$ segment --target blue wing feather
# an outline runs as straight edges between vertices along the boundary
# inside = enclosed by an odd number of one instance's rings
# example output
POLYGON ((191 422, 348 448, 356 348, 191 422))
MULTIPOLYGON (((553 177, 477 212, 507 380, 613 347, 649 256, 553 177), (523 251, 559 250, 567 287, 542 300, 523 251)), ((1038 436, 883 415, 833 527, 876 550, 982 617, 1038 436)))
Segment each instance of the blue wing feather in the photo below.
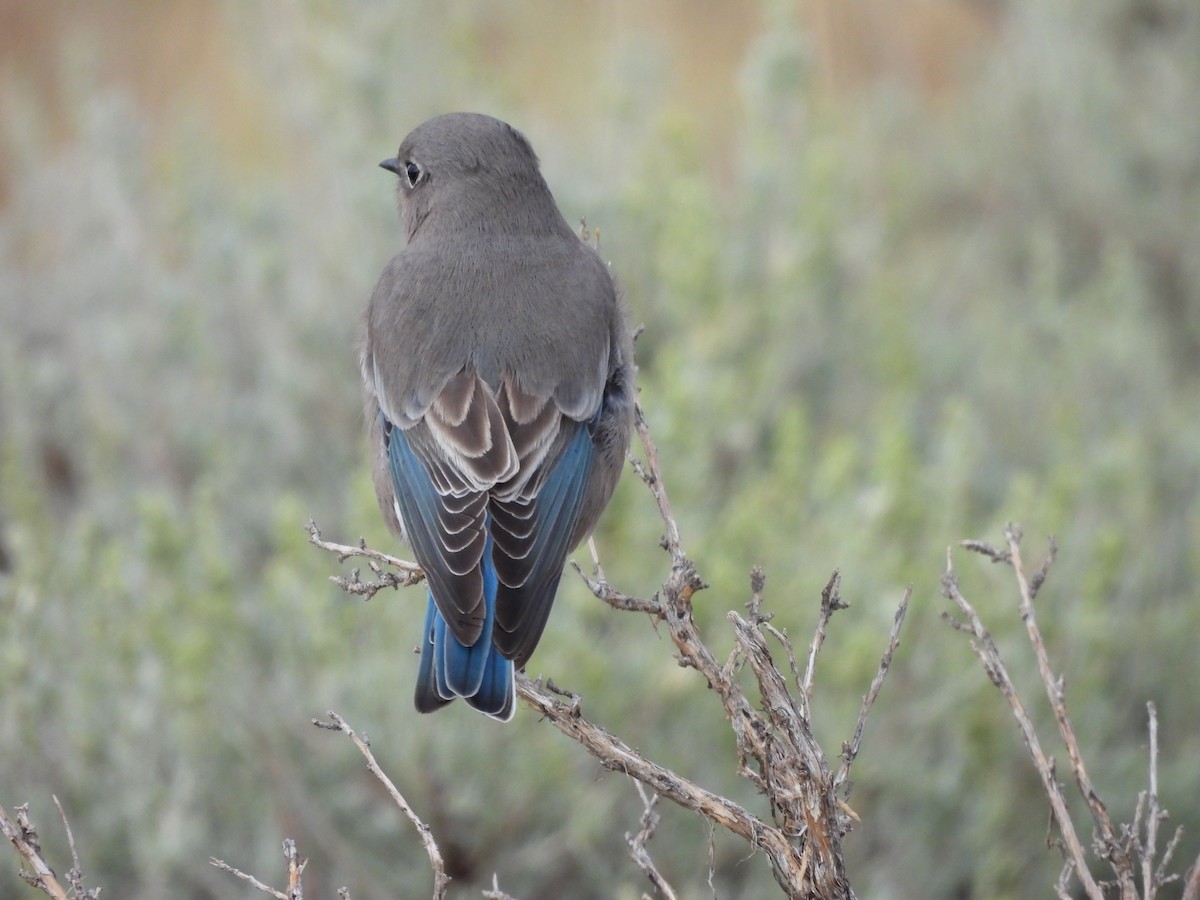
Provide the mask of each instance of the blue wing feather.
POLYGON ((485 614, 479 636, 470 646, 458 640, 448 625, 434 597, 450 588, 453 573, 445 569, 438 543, 439 511, 443 502, 429 472, 401 429, 389 427, 384 419, 388 460, 397 502, 408 538, 425 570, 430 585, 417 681, 416 706, 427 713, 459 697, 487 714, 507 721, 515 707, 514 665, 524 665, 542 633, 559 582, 590 477, 595 450, 588 422, 579 424, 539 486, 521 541, 520 556, 503 557, 505 572, 521 574, 519 586, 510 587, 497 577, 496 558, 506 552, 493 541, 491 515, 484 514, 485 542, 481 563, 485 614))
POLYGON ((432 711, 460 696, 472 706, 496 718, 510 719, 515 706, 513 664, 498 652, 492 641, 497 581, 491 553, 492 541, 490 535, 486 538, 482 564, 485 610, 483 626, 478 639, 470 646, 461 643, 450 630, 433 596, 449 577, 436 566, 440 556, 437 549, 438 506, 440 498, 427 470, 400 429, 388 427, 385 420, 389 466, 406 533, 430 582, 417 683, 416 704, 419 711, 432 711))
POLYGON ((476 642, 469 647, 461 643, 449 632, 442 618, 441 650, 443 655, 442 672, 449 698, 456 696, 472 697, 479 691, 485 672, 488 658, 494 651, 492 640, 496 587, 494 567, 491 563, 491 536, 486 539, 483 561, 484 585, 486 612, 482 630, 476 642))
MULTIPOLYGON (((497 627, 493 638, 504 654, 521 667, 527 661, 544 628, 576 527, 594 461, 594 444, 588 423, 581 423, 541 484, 533 504, 526 539, 512 542, 521 552, 521 557, 502 560, 503 570, 510 575, 521 573, 521 578, 507 578, 512 587, 500 582, 497 599, 497 627)), ((493 554, 503 553, 503 548, 497 547, 493 554)))

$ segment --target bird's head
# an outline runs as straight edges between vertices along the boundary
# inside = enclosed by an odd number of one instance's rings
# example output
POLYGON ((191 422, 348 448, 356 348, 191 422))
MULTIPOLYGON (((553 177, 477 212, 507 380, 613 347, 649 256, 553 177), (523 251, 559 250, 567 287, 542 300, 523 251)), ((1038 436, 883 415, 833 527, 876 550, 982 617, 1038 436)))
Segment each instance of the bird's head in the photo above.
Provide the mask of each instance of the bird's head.
POLYGON ((410 241, 420 232, 466 230, 475 232, 527 230, 562 220, 539 170, 538 160, 527 139, 509 124, 479 113, 453 113, 432 118, 416 128, 402 141, 396 156, 379 163, 398 177, 398 202, 407 237, 410 241))

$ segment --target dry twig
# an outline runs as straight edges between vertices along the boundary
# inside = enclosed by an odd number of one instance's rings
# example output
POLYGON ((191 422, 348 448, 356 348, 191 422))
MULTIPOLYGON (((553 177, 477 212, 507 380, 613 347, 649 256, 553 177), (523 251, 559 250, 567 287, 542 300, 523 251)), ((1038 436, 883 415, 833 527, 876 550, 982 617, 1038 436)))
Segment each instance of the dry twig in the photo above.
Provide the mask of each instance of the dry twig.
POLYGON ((67 879, 73 900, 96 900, 100 894, 100 888, 86 889, 84 883, 84 876, 72 831, 63 807, 56 795, 51 796, 59 812, 67 838, 73 866, 67 872, 67 879))
MULTIPOLYGON (((1045 644, 1037 624, 1033 600, 1034 593, 1026 573, 1020 550, 1020 531, 1016 526, 1008 525, 1004 533, 1009 551, 1010 563, 1021 595, 1019 611, 1035 654, 1040 676, 1055 716, 1061 738, 1066 746, 1078 789, 1084 797, 1093 816, 1098 836, 1104 848, 1102 856, 1111 862, 1120 884, 1122 898, 1133 898, 1137 896, 1133 878, 1133 867, 1118 839, 1110 817, 1089 776, 1077 739, 1066 710, 1064 680, 1052 672, 1045 644)), ((1055 552, 1055 545, 1051 539, 1049 555, 1040 568, 1039 585, 1044 581, 1055 552)))
POLYGON ((216 868, 229 873, 240 879, 245 881, 257 890, 280 900, 293 900, 287 894, 270 887, 249 874, 242 871, 215 857, 210 857, 209 863, 216 868))
POLYGON ((1090 900, 1103 900, 1102 891, 1088 868, 1085 851, 1071 820, 1061 788, 1055 776, 1052 762, 1042 749, 1040 740, 1001 658, 998 649, 975 609, 960 592, 952 564, 951 553, 948 548, 946 570, 942 578, 943 595, 953 601, 966 618, 966 629, 972 635, 971 646, 979 657, 990 679, 1002 692, 1009 703, 1026 745, 1032 757, 1050 803, 1054 818, 1064 842, 1063 853, 1090 900))
POLYGON ((842 756, 842 763, 835 779, 835 787, 847 782, 851 767, 858 754, 867 717, 876 700, 890 667, 893 656, 899 645, 899 636, 912 595, 913 588, 910 584, 906 589, 893 621, 888 644, 881 658, 879 666, 861 706, 854 733, 850 741, 843 743, 842 756))
MULTIPOLYGON (((313 719, 312 723, 317 727, 346 734, 355 744, 366 760, 368 768, 384 786, 396 804, 415 827, 429 858, 434 877, 432 900, 444 900, 449 881, 441 854, 428 825, 423 822, 377 762, 366 739, 355 732, 342 717, 333 711, 327 711, 328 721, 313 719)), ((250 875, 216 858, 210 859, 210 864, 243 879, 259 890, 281 900, 303 900, 303 888, 302 877, 307 861, 299 858, 295 842, 288 838, 284 843, 284 852, 288 862, 288 888, 286 892, 272 888, 250 875)), ((338 891, 339 897, 349 900, 349 892, 344 887, 338 891)))
POLYGON ((366 760, 368 768, 384 786, 394 802, 415 827, 428 857, 434 874, 433 899, 438 900, 445 897, 449 880, 440 851, 429 827, 416 813, 388 776, 378 764, 366 740, 358 735, 338 714, 331 710, 327 712, 328 721, 311 720, 319 728, 341 732, 349 736, 366 760))
POLYGON ((788 852, 785 842, 778 841, 767 824, 734 802, 708 791, 674 772, 651 761, 603 728, 587 720, 581 713, 578 695, 568 694, 569 702, 558 698, 564 693, 549 683, 531 680, 521 672, 517 674, 517 695, 559 730, 594 755, 604 768, 626 774, 647 785, 657 793, 688 809, 699 813, 743 838, 767 854, 786 859, 788 852))
POLYGON ((418 564, 368 548, 363 538, 356 547, 324 541, 315 522, 311 518, 305 527, 311 543, 338 556, 339 563, 354 557, 366 558, 368 566, 376 577, 375 581, 361 581, 359 569, 354 569, 349 577, 331 575, 329 580, 348 593, 361 596, 368 601, 382 589, 404 587, 419 583, 425 576, 418 564), (383 565, 392 567, 396 572, 384 570, 383 565))
POLYGON ((840 596, 840 571, 835 569, 822 592, 819 618, 809 648, 807 662, 801 686, 801 699, 803 715, 808 720, 817 656, 824 643, 828 624, 834 612, 847 608, 847 604, 843 603, 840 596))
MULTIPOLYGON (((1060 835, 1065 864, 1055 889, 1059 897, 1070 898, 1070 878, 1077 878, 1089 898, 1100 900, 1106 896, 1118 896, 1123 900, 1154 900, 1160 887, 1178 879, 1166 871, 1182 835, 1178 829, 1158 860, 1158 827, 1167 814, 1159 805, 1157 772, 1158 740, 1157 712, 1153 703, 1148 704, 1149 758, 1149 789, 1139 795, 1133 825, 1116 828, 1090 777, 1065 703, 1064 677, 1054 675, 1033 603, 1051 568, 1058 549, 1052 537, 1049 542, 1047 557, 1029 577, 1020 550, 1021 530, 1011 523, 1004 531, 1004 549, 981 541, 963 541, 961 546, 1012 568, 1019 593, 1018 607, 1055 720, 1069 760, 1076 787, 1085 800, 1093 820, 1093 851, 1113 869, 1114 881, 1098 883, 1089 868, 1086 852, 1069 816, 1061 785, 1057 780, 1054 761, 1043 752, 1038 736, 992 638, 973 607, 960 592, 948 549, 942 591, 966 617, 965 621, 943 616, 954 628, 972 635, 971 645, 988 675, 1008 700, 1051 805, 1053 820, 1060 835)), ((1184 897, 1195 900, 1200 892, 1199 859, 1184 886, 1184 897)))
MULTIPOLYGON (((767 794, 773 822, 769 826, 735 805, 638 756, 620 741, 582 718, 577 707, 543 703, 535 684, 524 679, 517 685, 522 698, 537 707, 553 724, 589 749, 608 768, 619 768, 651 786, 659 794, 703 814, 766 853, 778 885, 791 896, 830 898, 853 896, 846 877, 841 845, 853 813, 835 797, 836 783, 809 726, 803 689, 798 700, 773 660, 763 635, 769 633, 781 641, 796 672, 790 641, 761 614, 762 574, 753 576, 749 620, 730 612, 728 616, 737 643, 728 663, 721 666, 699 636, 693 615, 692 596, 706 586, 684 551, 659 466, 658 455, 640 406, 634 419, 645 453, 645 464, 631 457, 634 468, 653 493, 666 529, 662 544, 671 557, 671 570, 660 591, 651 600, 638 600, 635 607, 665 621, 682 663, 700 672, 720 699, 737 741, 741 773, 767 794), (761 710, 749 699, 734 675, 741 662, 748 663, 756 679, 761 710)), ((838 594, 836 572, 822 596, 822 611, 804 682, 811 691, 812 671, 829 616, 843 605, 838 594)), ((609 603, 612 590, 601 581, 586 579, 594 594, 609 603)), ((868 696, 879 693, 877 684, 868 696)))
MULTIPOLYGON (((286 891, 281 891, 264 884, 253 876, 214 857, 210 857, 209 863, 216 868, 229 873, 245 881, 257 890, 280 900, 304 900, 303 874, 308 859, 301 860, 295 841, 287 837, 282 843, 283 854, 288 864, 288 887, 286 891)), ((349 895, 343 888, 338 895, 345 897, 349 895)))
POLYGON ((486 900, 517 900, 499 888, 497 875, 493 874, 493 880, 491 888, 482 892, 482 897, 486 900))
MULTIPOLYGON (((593 576, 579 572, 592 593, 615 608, 640 612, 667 626, 680 664, 700 672, 714 692, 735 735, 740 772, 766 795, 771 818, 769 822, 642 756, 622 740, 583 717, 580 696, 518 673, 517 691, 522 700, 563 733, 587 749, 607 769, 624 772, 663 796, 737 835, 767 857, 776 881, 789 897, 853 898, 846 874, 841 842, 856 815, 835 795, 850 771, 845 759, 836 779, 810 729, 808 704, 816 660, 830 615, 842 607, 836 572, 823 593, 821 611, 804 675, 800 675, 789 638, 762 613, 763 579, 760 570, 753 573, 748 618, 728 613, 736 646, 723 666, 700 638, 692 607, 692 597, 707 586, 684 549, 660 468, 658 453, 640 406, 635 411, 635 426, 644 451, 644 461, 630 455, 630 463, 653 495, 665 528, 661 544, 670 556, 670 569, 661 589, 651 598, 632 597, 609 586, 593 552, 593 576), (796 687, 795 693, 773 659, 765 635, 775 637, 786 652, 796 687), (748 696, 735 675, 744 663, 755 675, 757 697, 748 696)), ((366 556, 378 580, 365 584, 356 578, 335 580, 349 592, 370 596, 384 587, 420 580, 418 568, 370 549, 327 543, 310 522, 310 541, 344 558, 366 556), (398 565, 402 574, 392 576, 377 564, 398 565)), ((850 761, 858 752, 866 716, 878 693, 898 643, 898 633, 908 601, 907 593, 893 625, 892 637, 864 703, 853 738, 842 746, 850 761)), ((388 780, 384 783, 418 828, 436 873, 441 872, 438 851, 429 833, 388 780)), ((644 871, 650 859, 643 855, 649 834, 643 821, 645 837, 633 848, 644 871)), ((354 734, 335 718, 332 728, 354 734)), ((373 766, 376 777, 387 778, 373 766)), ((365 755, 370 752, 355 738, 365 755)))
POLYGON ((635 781, 634 785, 643 803, 643 812, 639 825, 639 830, 636 835, 625 833, 625 840, 629 846, 632 859, 647 876, 664 900, 676 900, 677 894, 663 875, 659 872, 650 855, 647 846, 661 819, 655 809, 659 795, 647 793, 640 782, 635 781))
POLYGON ((1200 897, 1200 857, 1198 857, 1186 876, 1185 884, 1181 900, 1198 900, 1200 897))
POLYGON ((21 870, 20 875, 24 881, 56 900, 70 900, 68 893, 58 881, 54 872, 42 856, 38 834, 28 815, 28 803, 15 807, 16 821, 12 820, 4 809, 0 806, 0 830, 13 846, 30 871, 21 870))

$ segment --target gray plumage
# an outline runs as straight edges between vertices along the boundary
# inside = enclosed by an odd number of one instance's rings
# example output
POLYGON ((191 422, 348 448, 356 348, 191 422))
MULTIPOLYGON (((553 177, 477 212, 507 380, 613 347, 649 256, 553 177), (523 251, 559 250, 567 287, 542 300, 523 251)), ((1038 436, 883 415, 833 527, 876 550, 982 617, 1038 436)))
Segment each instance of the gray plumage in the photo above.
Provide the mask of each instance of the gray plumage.
MULTIPOLYGON (((500 719, 512 716, 510 666, 507 705, 487 698, 487 683, 456 689, 455 656, 459 649, 481 667, 490 648, 476 646, 487 633, 496 650, 519 669, 528 661, 544 628, 567 554, 591 531, 616 485, 628 446, 634 403, 632 345, 618 292, 603 260, 577 236, 558 210, 527 139, 509 125, 481 114, 450 114, 419 125, 401 144, 397 157, 380 164, 399 175, 398 201, 408 245, 386 266, 370 299, 362 357, 375 486, 384 518, 411 545, 428 578, 433 603, 459 646, 443 650, 451 670, 428 673, 423 659, 417 708, 434 709, 458 695, 500 719), (490 603, 486 585, 494 573, 495 589, 490 603)), ((432 608, 421 653, 433 651, 432 608)))

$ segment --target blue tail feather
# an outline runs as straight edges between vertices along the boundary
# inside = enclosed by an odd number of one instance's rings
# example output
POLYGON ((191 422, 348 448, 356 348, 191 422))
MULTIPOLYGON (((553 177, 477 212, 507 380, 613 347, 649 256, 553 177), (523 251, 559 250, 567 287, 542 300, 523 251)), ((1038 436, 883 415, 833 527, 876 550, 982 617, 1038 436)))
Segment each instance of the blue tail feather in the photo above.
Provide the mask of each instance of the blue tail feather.
POLYGON ((432 711, 458 697, 463 697, 469 705, 495 718, 505 721, 511 719, 515 706, 513 663, 501 655, 492 642, 497 581, 491 554, 492 539, 488 536, 482 561, 484 579, 485 617, 480 636, 471 647, 456 640, 438 609, 431 592, 428 597, 417 685, 416 707, 423 712, 432 711))
POLYGON ((437 684, 437 671, 439 667, 435 665, 437 639, 436 634, 437 622, 441 618, 430 595, 427 606, 420 647, 420 654, 415 701, 418 711, 424 713, 435 711, 449 702, 437 684))

